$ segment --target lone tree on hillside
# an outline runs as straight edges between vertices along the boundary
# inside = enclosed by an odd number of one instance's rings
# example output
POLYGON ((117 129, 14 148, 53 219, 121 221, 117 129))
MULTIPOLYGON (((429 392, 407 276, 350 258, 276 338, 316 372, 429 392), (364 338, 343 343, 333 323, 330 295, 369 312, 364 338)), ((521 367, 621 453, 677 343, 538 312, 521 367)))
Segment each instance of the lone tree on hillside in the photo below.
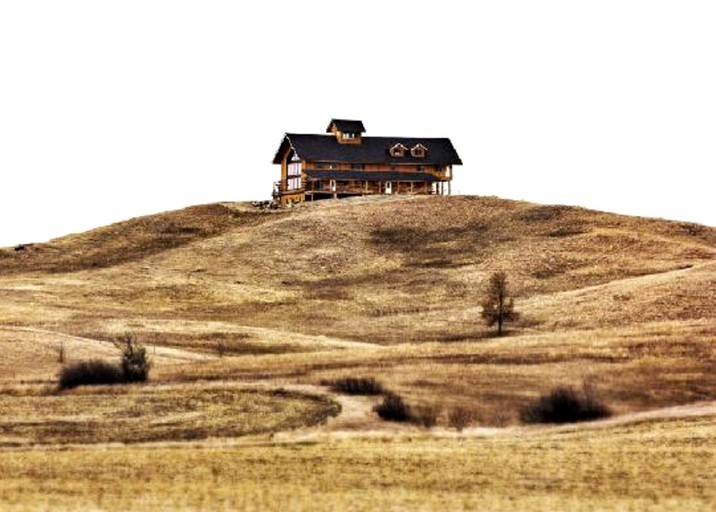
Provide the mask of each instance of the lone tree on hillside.
POLYGON ((519 315, 514 309, 514 302, 512 298, 508 296, 507 278, 505 272, 495 272, 490 277, 489 281, 482 304, 482 311, 481 315, 487 326, 491 327, 497 324, 497 333, 499 337, 503 334, 503 323, 517 320, 519 315))

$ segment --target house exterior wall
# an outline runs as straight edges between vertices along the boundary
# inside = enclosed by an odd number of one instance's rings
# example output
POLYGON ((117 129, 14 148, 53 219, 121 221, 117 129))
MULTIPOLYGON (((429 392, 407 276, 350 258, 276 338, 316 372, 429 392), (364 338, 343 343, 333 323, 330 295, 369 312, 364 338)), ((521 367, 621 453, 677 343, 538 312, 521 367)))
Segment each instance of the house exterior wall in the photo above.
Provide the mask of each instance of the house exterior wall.
POLYGON ((301 161, 301 185, 298 189, 289 187, 289 179, 294 178, 288 174, 289 165, 287 152, 281 163, 281 181, 277 184, 278 198, 282 205, 316 199, 344 197, 348 196, 389 194, 394 195, 441 195, 450 193, 449 183, 452 178, 452 166, 405 164, 388 165, 384 164, 301 161), (324 171, 333 171, 334 179, 317 179, 309 177, 308 172, 317 170, 324 171), (359 171, 364 174, 375 174, 368 179, 354 179, 349 176, 350 171, 359 171), (408 175, 410 179, 385 179, 382 175, 386 173, 408 175), (341 173, 346 173, 346 177, 342 180, 341 173))

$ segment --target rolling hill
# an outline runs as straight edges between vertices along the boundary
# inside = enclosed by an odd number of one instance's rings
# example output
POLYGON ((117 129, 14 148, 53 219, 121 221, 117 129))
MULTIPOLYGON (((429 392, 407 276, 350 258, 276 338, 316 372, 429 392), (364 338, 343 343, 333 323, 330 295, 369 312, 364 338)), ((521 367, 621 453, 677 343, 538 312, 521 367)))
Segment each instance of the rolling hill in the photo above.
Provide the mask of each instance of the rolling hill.
POLYGON ((21 325, 54 328, 76 334, 98 333, 124 327, 142 331, 142 324, 172 319, 224 322, 233 325, 386 344, 413 341, 445 341, 478 338, 487 334, 474 320, 483 282, 493 270, 506 270, 517 301, 523 305, 523 329, 540 330, 571 326, 631 325, 647 321, 713 318, 716 308, 713 263, 716 258, 716 229, 694 224, 620 216, 573 207, 547 206, 483 197, 418 197, 315 203, 284 211, 259 211, 245 204, 214 204, 140 218, 32 246, 23 251, 0 250, 0 272, 7 311, 21 325))
MULTIPOLYGON (((344 376, 375 377, 414 406, 438 410, 438 428, 446 429, 449 410, 468 409, 477 428, 500 427, 496 441, 478 440, 480 449, 497 454, 502 443, 519 456, 515 468, 536 464, 530 447, 578 438, 568 449, 576 458, 590 434, 583 431, 532 431, 519 425, 519 410, 537 396, 559 385, 590 385, 620 418, 646 422, 665 417, 700 439, 712 430, 716 377, 716 228, 691 223, 623 216, 576 207, 542 205, 489 197, 377 197, 307 203, 285 210, 262 210, 245 203, 211 204, 139 218, 15 250, 0 248, 0 406, 0 448, 48 444, 96 444, 141 441, 181 443, 316 428, 326 436, 360 437, 343 445, 343 472, 351 453, 382 451, 359 440, 375 431, 395 441, 395 434, 417 436, 409 427, 386 427, 371 411, 371 403, 332 396, 320 384, 344 376), (53 388, 59 369, 69 361, 115 357, 109 339, 129 331, 150 347, 155 370, 147 388, 79 390, 58 397, 53 388), (507 274, 521 319, 499 339, 479 321, 480 301, 488 276, 499 269, 507 274), (327 427, 312 427, 334 413, 338 399, 345 414, 327 427), (235 410, 250 411, 256 422, 236 421, 235 410), (699 411, 695 421, 678 411, 699 411), (82 424, 101 425, 102 436, 82 424)), ((651 439, 648 425, 632 430, 619 423, 604 425, 596 447, 613 453, 615 436, 627 435, 651 439)), ((415 464, 433 450, 461 458, 451 441, 422 439, 415 464)), ((609 488, 598 488, 588 504, 609 507, 625 504, 609 488)), ((704 503, 715 497, 686 476, 680 482, 704 503)), ((648 483, 655 494, 669 475, 656 469, 648 483)), ((455 474, 456 488, 434 485, 459 501, 463 480, 455 474)), ((187 451, 161 448, 161 461, 187 457, 187 451)), ((572 506, 585 497, 565 487, 563 505, 572 506)), ((495 491, 493 508, 510 508, 504 489, 495 491)), ((201 453, 221 458, 235 455, 201 443, 201 453)), ((69 467, 96 456, 78 453, 67 458, 69 467)), ((0 466, 17 464, 13 456, 0 450, 0 466)), ((597 476, 617 486, 620 479, 595 468, 597 476)), ((683 432, 664 427, 667 444, 683 432)), ((530 509, 529 485, 517 501, 530 509)), ((146 460, 139 458, 136 471, 146 471, 146 460)), ((279 435, 259 443, 283 443, 279 435)), ((145 452, 127 448, 126 458, 145 452)), ((538 484, 547 497, 551 488, 538 484)), ((102 507, 89 496, 90 507, 102 507)), ((475 429, 473 437, 489 434, 475 429)))

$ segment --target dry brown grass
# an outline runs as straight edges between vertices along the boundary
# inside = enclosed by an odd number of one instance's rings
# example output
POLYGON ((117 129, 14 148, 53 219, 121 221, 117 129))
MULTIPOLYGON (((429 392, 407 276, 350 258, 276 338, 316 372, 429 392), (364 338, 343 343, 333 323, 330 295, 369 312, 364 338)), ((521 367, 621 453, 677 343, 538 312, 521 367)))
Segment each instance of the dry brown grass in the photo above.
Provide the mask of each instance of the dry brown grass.
POLYGON ((327 398, 279 389, 264 391, 228 385, 207 385, 196 384, 185 386, 95 386, 58 393, 47 388, 6 388, 0 391, 0 447, 13 447, 49 444, 135 443, 153 441, 169 441, 243 436, 250 434, 288 430, 319 423, 338 413, 338 406, 327 398))
POLYGON ((29 245, 24 251, 13 251, 9 249, 0 249, 0 258, 3 262, 0 274, 38 272, 59 273, 107 267, 144 259, 148 256, 186 245, 195 241, 219 235, 228 231, 256 225, 269 219, 272 213, 275 217, 280 212, 260 212, 247 207, 231 207, 227 205, 211 204, 191 207, 169 214, 160 214, 140 217, 83 233, 60 238, 47 243, 29 245))
MULTIPOLYGON (((119 232, 112 226, 15 253, 3 259, 0 292, 9 311, 8 320, 33 326, 42 325, 76 333, 102 333, 106 321, 132 320, 144 311, 152 319, 219 321, 246 326, 380 343, 433 340, 444 341, 479 338, 487 332, 473 321, 481 284, 493 270, 506 270, 519 303, 628 278, 673 272, 712 261, 716 253, 716 229, 697 225, 619 216, 568 207, 550 207, 483 197, 434 197, 381 201, 350 201, 336 205, 307 205, 283 213, 257 213, 239 205, 213 205, 121 223, 119 232), (206 225, 199 235, 164 244, 156 241, 206 225), (110 258, 96 268, 81 258, 105 252, 125 256, 110 258), (35 273, 47 268, 54 274, 35 273)), ((535 327, 557 321, 554 314, 547 318, 538 307, 534 316, 527 315, 524 325, 535 327)), ((704 312, 684 312, 689 318, 713 316, 712 304, 704 312)), ((702 295, 714 287, 706 282, 689 291, 702 295)), ((622 317, 625 324, 641 320, 639 313, 622 317)), ((627 299, 632 291, 613 293, 627 299)), ((669 285, 659 293, 669 295, 669 285)))
MULTIPOLYGON (((587 379, 617 415, 716 398, 716 229, 698 225, 612 215, 573 207, 547 206, 482 197, 422 197, 309 203, 284 212, 257 212, 242 204, 210 205, 133 220, 18 251, 0 249, 0 440, 6 447, 48 443, 174 440, 275 431, 319 422, 331 407, 323 398, 270 394, 281 386, 310 385, 351 376, 374 377, 416 407, 442 411, 437 425, 447 427, 450 412, 461 408, 476 425, 514 425, 521 407, 558 385, 580 386, 587 379), (149 387, 95 388, 54 395, 61 346, 68 360, 118 357, 106 339, 131 331, 149 347, 155 363, 149 387), (485 278, 498 269, 507 272, 522 319, 504 339, 493 338, 479 320, 479 300, 485 278), (258 382, 260 388, 247 390, 245 382, 258 382)), ((181 448, 139 447, 102 451, 103 447, 65 452, 24 450, 0 452, 0 483, 0 508, 114 509, 241 508, 335 509, 339 508, 518 509, 705 508, 715 497, 704 481, 713 452, 714 419, 693 419, 610 427, 599 430, 543 431, 467 441, 418 438, 292 446, 252 446, 239 449, 202 443, 181 448), (117 465, 127 465, 126 474, 112 473, 117 465), (89 480, 81 472, 93 467, 89 480)), ((354 418, 353 427, 376 427, 377 418, 354 418)))
POLYGON ((501 426, 517 421, 518 411, 538 395, 560 385, 581 386, 585 378, 595 386, 600 398, 620 413, 630 412, 716 398, 716 348, 713 344, 716 325, 713 321, 666 322, 635 327, 531 334, 477 342, 407 344, 359 351, 323 352, 267 356, 249 356, 197 365, 177 365, 161 371, 161 379, 183 381, 215 379, 269 380, 282 383, 303 382, 315 384, 347 376, 375 377, 389 389, 398 392, 412 404, 438 406, 446 413, 439 423, 446 425, 449 408, 460 407, 470 410, 478 424, 501 426))
POLYGON ((354 440, 327 443, 225 446, 221 444, 195 444, 188 448, 164 447, 92 448, 79 450, 0 452, 0 500, 3 510, 47 509, 60 510, 194 510, 217 509, 244 510, 541 510, 712 510, 716 495, 713 484, 713 462, 716 458, 716 418, 706 417, 642 423, 605 429, 549 430, 526 436, 502 436, 456 440, 417 436, 402 439, 354 440))

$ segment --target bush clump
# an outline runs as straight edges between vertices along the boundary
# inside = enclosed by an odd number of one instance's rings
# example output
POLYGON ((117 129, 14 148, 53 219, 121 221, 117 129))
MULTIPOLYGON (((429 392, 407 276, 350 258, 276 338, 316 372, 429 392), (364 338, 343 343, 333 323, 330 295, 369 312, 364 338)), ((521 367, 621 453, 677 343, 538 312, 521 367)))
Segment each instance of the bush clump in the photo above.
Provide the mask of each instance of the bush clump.
POLYGON ((72 364, 63 368, 60 375, 59 382, 60 389, 67 389, 85 385, 96 385, 117 384, 125 381, 123 370, 118 365, 99 360, 90 360, 72 364))
POLYGON ((411 407, 411 421, 416 424, 428 429, 437 425, 438 417, 440 414, 440 409, 435 406, 426 405, 415 407, 413 411, 411 407))
POLYGON ((547 395, 540 396, 535 402, 520 410, 520 418, 525 423, 551 423, 560 424, 586 421, 590 421, 610 416, 611 412, 609 408, 594 397, 593 392, 586 386, 581 392, 569 387, 561 386, 554 389, 547 395))
POLYGON ((405 422, 411 421, 412 418, 410 406, 397 394, 392 392, 386 392, 381 403, 376 406, 374 410, 382 419, 390 421, 405 422))
POLYGON ((145 347, 138 342, 132 334, 126 334, 116 338, 113 342, 116 347, 121 351, 121 365, 124 376, 125 382, 143 382, 147 380, 151 365, 145 347))
POLYGON ((67 389, 85 385, 101 385, 140 382, 147 381, 151 365, 145 347, 138 343, 132 334, 126 334, 115 339, 113 343, 121 352, 120 362, 115 364, 99 360, 82 361, 64 367, 60 373, 59 384, 59 389, 67 389))
POLYGON ((463 407, 459 406, 452 409, 448 412, 448 426, 456 429, 457 432, 462 432, 462 430, 471 424, 474 418, 472 411, 463 407))
POLYGON ((384 389, 381 383, 372 377, 368 378, 364 377, 347 377, 323 382, 324 384, 329 386, 333 391, 351 395, 378 395, 383 394, 384 389))

